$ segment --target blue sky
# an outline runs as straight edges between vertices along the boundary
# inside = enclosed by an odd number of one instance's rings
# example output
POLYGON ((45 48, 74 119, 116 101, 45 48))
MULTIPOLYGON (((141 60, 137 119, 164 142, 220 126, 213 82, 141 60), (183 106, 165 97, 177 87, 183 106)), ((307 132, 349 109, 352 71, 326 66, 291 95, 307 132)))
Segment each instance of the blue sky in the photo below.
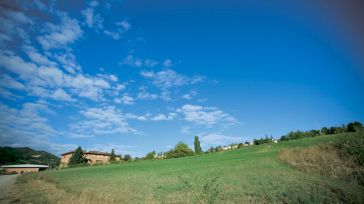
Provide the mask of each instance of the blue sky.
POLYGON ((291 130, 307 130, 347 123, 355 120, 364 121, 364 39, 363 4, 358 1, 282 1, 196 1, 136 0, 132 1, 28 1, 2 1, 0 16, 0 145, 5 146, 26 146, 59 154, 74 149, 78 146, 91 150, 110 151, 113 147, 117 153, 141 156, 152 150, 167 151, 181 140, 192 146, 194 135, 199 136, 204 149, 214 146, 247 141, 267 135, 277 138, 291 130))

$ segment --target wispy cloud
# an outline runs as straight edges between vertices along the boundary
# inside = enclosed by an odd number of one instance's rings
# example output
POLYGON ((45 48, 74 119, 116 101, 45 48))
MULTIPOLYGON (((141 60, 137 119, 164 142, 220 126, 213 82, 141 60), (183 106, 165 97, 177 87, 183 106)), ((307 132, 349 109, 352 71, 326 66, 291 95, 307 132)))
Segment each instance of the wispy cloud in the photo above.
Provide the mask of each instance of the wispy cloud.
POLYGON ((114 24, 118 27, 114 30, 104 30, 104 34, 114 39, 115 40, 119 40, 122 36, 125 33, 131 29, 131 24, 126 20, 121 20, 123 21, 117 22, 114 24))
POLYGON ((0 103, 0 143, 3 145, 15 146, 22 147, 31 145, 34 148, 43 150, 47 150, 52 152, 59 153, 63 151, 65 147, 76 147, 72 144, 63 144, 55 143, 54 140, 58 135, 58 131, 53 128, 49 123, 49 119, 46 116, 55 114, 49 109, 47 105, 40 103, 26 103, 22 104, 20 108, 12 108, 0 103))
POLYGON ((182 96, 183 99, 191 100, 193 97, 197 95, 197 92, 193 90, 191 91, 190 92, 183 95, 182 96))
POLYGON ((128 94, 126 93, 120 98, 115 98, 114 101, 116 103, 122 103, 128 105, 133 105, 135 103, 135 99, 128 94))
MULTIPOLYGON (((121 84, 118 84, 116 76, 108 77, 95 77, 80 73, 75 75, 68 74, 55 66, 50 66, 42 65, 38 66, 32 62, 28 62, 18 56, 0 52, 0 66, 18 76, 18 79, 8 76, 7 79, 12 81, 14 85, 16 84, 19 89, 23 83, 26 88, 25 91, 32 95, 38 96, 43 98, 64 99, 67 101, 71 101, 70 95, 74 98, 78 98, 81 97, 90 99, 96 101, 103 100, 104 96, 107 92, 107 90, 112 90, 119 91, 125 86, 121 84)), ((74 67, 77 65, 68 65, 74 67)))
POLYGON ((200 135, 199 133, 201 144, 204 147, 215 146, 222 145, 220 146, 227 145, 228 145, 232 143, 236 143, 243 142, 243 138, 241 137, 226 136, 226 135, 218 133, 213 133, 207 134, 201 133, 200 135))
POLYGON ((80 111, 80 113, 84 118, 78 122, 70 125, 70 129, 78 134, 85 135, 110 135, 120 133, 132 133, 137 134, 137 131, 129 126, 126 116, 119 110, 113 106, 106 106, 108 107, 94 108, 88 108, 84 110, 80 111))
POLYGON ((38 41, 42 46, 45 50, 53 48, 64 48, 75 41, 83 35, 83 31, 80 26, 78 21, 75 19, 71 18, 65 13, 61 13, 60 16, 60 23, 46 23, 44 29, 45 30, 44 35, 38 36, 37 39, 38 41))
POLYGON ((119 63, 119 65, 126 65, 137 68, 145 67, 149 67, 149 68, 157 66, 157 65, 161 63, 155 60, 149 59, 143 59, 136 57, 133 55, 129 54, 124 58, 122 62, 119 63))
POLYGON ((98 5, 98 2, 96 1, 92 1, 87 8, 81 11, 81 13, 85 19, 85 24, 90 28, 102 29, 103 27, 103 19, 100 14, 96 13, 96 11, 95 10, 98 5))
POLYGON ((143 71, 140 73, 143 77, 151 80, 154 85, 162 89, 169 89, 169 88, 195 84, 203 81, 203 78, 200 76, 195 76, 191 77, 181 74, 180 74, 173 70, 169 69, 157 72, 151 71, 143 71))
POLYGON ((236 119, 228 114, 222 111, 215 107, 206 107, 187 104, 180 107, 182 108, 177 109, 177 112, 183 114, 185 120, 200 125, 210 126, 218 123, 223 124, 232 125, 237 123, 236 119))

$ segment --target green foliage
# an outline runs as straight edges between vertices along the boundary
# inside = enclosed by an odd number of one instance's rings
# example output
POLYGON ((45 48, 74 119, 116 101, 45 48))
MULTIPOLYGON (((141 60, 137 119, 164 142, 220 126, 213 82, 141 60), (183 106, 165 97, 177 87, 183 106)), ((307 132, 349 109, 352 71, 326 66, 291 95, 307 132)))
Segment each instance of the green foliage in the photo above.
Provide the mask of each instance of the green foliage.
POLYGON ((357 132, 363 130, 363 124, 359 122, 355 121, 356 122, 349 123, 347 126, 347 131, 350 132, 357 132))
POLYGON ((166 153, 166 157, 167 159, 172 158, 177 158, 181 157, 190 156, 194 155, 193 151, 188 147, 188 145, 182 142, 179 142, 175 147, 175 148, 171 150, 166 153))
POLYGON ((128 154, 124 155, 124 156, 123 160, 126 161, 131 161, 132 159, 132 157, 128 154))
POLYGON ((116 156, 113 148, 112 151, 111 150, 109 161, 115 161, 116 160, 116 156))
POLYGON ((155 159, 156 152, 154 151, 148 153, 147 154, 144 158, 147 160, 150 160, 155 159))
POLYGON ((194 141, 194 149, 196 154, 201 154, 202 152, 201 145, 200 147, 200 142, 198 136, 195 136, 194 141))
POLYGON ((31 164, 39 164, 48 165, 52 168, 58 167, 61 159, 54 155, 44 151, 37 151, 27 147, 14 148, 12 147, 0 147, 0 163, 1 165, 18 164, 22 164, 26 163, 31 164))
POLYGON ((364 166, 364 131, 361 131, 357 133, 346 134, 335 141, 335 146, 352 156, 359 165, 364 166))
POLYGON ((271 143, 273 142, 273 138, 271 136, 270 139, 267 135, 265 138, 258 139, 254 139, 253 143, 256 145, 259 145, 267 143, 271 143))
POLYGON ((82 151, 81 147, 78 147, 72 155, 69 161, 68 166, 71 167, 77 166, 81 166, 85 164, 87 164, 88 161, 84 156, 82 152, 82 151))
POLYGON ((310 137, 315 137, 321 135, 329 135, 342 133, 351 132, 357 132, 363 130, 363 126, 362 123, 358 122, 354 122, 350 123, 346 126, 344 125, 336 127, 329 127, 331 128, 324 127, 319 130, 301 131, 297 131, 289 132, 287 135, 283 135, 280 139, 280 141, 286 141, 290 140, 299 139, 310 137))

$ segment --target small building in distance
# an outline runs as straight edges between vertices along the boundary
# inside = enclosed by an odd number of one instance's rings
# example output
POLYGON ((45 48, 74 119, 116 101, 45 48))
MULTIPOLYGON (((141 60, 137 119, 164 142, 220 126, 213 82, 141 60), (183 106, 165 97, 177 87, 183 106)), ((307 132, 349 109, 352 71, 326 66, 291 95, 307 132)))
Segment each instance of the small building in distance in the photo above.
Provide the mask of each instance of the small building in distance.
MULTIPOLYGON (((111 154, 106 152, 94 151, 86 151, 82 150, 82 152, 84 156, 88 161, 88 163, 93 165, 96 164, 105 164, 109 162, 111 154)), ((75 151, 71 151, 69 152, 63 153, 61 156, 61 160, 60 167, 63 168, 68 166, 69 161, 72 156, 74 152, 75 151)), ((121 160, 121 156, 119 155, 115 155, 115 159, 116 161, 120 161, 121 160)))
POLYGON ((36 172, 45 170, 49 168, 49 166, 48 165, 44 165, 26 164, 20 164, 18 165, 3 165, 2 167, 6 174, 10 174, 15 173, 19 174, 32 172, 36 172))

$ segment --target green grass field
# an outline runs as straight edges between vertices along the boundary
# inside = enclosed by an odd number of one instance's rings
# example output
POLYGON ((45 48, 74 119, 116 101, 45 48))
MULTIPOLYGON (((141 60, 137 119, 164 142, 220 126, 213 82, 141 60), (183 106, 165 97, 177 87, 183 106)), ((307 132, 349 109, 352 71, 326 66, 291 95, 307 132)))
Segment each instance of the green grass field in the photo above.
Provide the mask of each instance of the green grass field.
POLYGON ((159 203, 343 203, 364 203, 364 188, 356 183, 325 176, 305 173, 279 162, 278 157, 279 152, 284 148, 307 147, 320 144, 328 143, 338 137, 342 137, 345 134, 339 134, 289 141, 276 144, 270 144, 248 147, 235 150, 177 159, 133 162, 124 164, 116 164, 104 166, 86 167, 51 171, 20 177, 15 187, 21 196, 20 201, 26 203, 159 203))

